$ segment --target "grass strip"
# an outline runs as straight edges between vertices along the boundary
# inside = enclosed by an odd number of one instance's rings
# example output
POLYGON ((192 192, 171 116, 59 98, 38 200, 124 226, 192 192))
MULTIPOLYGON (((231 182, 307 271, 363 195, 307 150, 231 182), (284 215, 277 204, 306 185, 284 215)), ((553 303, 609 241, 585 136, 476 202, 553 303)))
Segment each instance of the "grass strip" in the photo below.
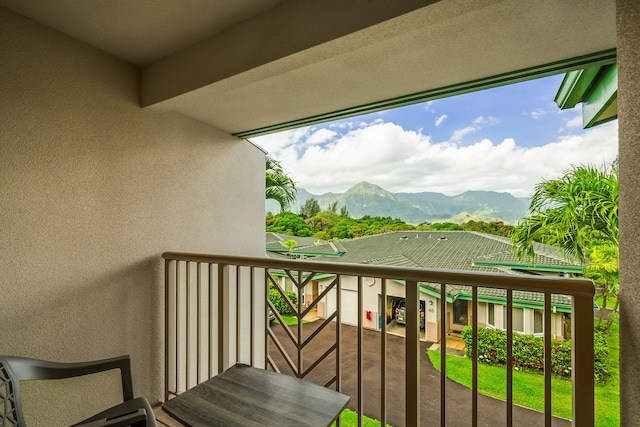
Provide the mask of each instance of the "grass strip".
MULTIPOLYGON (((358 427, 358 416, 357 412, 352 411, 346 408, 342 413, 340 417, 341 423, 341 427, 358 427)), ((380 421, 364 416, 362 418, 362 427, 378 427, 381 425, 380 421)), ((332 427, 336 426, 335 421, 332 425, 332 427)), ((388 423, 386 427, 391 427, 388 423)))

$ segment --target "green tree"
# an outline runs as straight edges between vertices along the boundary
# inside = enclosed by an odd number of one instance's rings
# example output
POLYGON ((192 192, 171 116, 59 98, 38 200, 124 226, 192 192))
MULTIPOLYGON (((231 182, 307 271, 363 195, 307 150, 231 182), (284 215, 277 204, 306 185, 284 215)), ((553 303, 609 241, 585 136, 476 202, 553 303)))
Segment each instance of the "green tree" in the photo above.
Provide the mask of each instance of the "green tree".
POLYGON ((289 207, 297 198, 297 189, 295 183, 284 171, 279 161, 278 161, 268 156, 266 158, 266 199, 272 199, 277 201, 281 207, 281 211, 286 211, 289 207))
POLYGON ((349 213, 345 205, 344 204, 341 208, 340 212, 340 216, 343 217, 349 217, 349 213))
POLYGON ((462 231, 463 229, 460 225, 455 223, 449 222, 443 222, 441 223, 434 223, 430 225, 425 229, 430 230, 449 230, 462 231))
POLYGON ((330 211, 334 213, 338 212, 337 211, 337 206, 338 202, 337 201, 333 201, 335 202, 329 204, 328 209, 330 211))
POLYGON ((303 237, 310 236, 312 233, 307 224, 296 214, 289 212, 282 212, 274 217, 274 219, 268 227, 267 225, 266 231, 271 232, 275 232, 303 237))
POLYGON ((617 316, 619 305, 619 298, 615 300, 613 311, 605 323, 605 310, 608 305, 608 301, 610 297, 618 297, 619 285, 619 269, 618 246, 608 242, 596 242, 589 250, 588 255, 590 262, 587 266, 585 275, 593 280, 595 284, 603 290, 603 300, 598 323, 598 327, 603 330, 608 330, 617 316))
POLYGON ((300 209, 300 215, 303 219, 307 219, 312 217, 318 214, 321 210, 318 202, 315 198, 307 199, 300 209))
POLYGON ((326 240, 333 238, 333 237, 329 231, 333 228, 339 217, 334 213, 330 211, 325 211, 317 214, 307 220, 306 222, 309 226, 313 232, 315 237, 320 238, 326 240))
MULTIPOLYGON (((592 279, 602 290, 605 301, 611 296, 617 294, 618 276, 618 165, 616 160, 611 166, 600 169, 590 166, 575 166, 569 170, 560 178, 541 182, 536 187, 529 207, 530 216, 515 227, 511 234, 515 253, 520 258, 534 259, 534 242, 541 242, 558 246, 567 254, 576 258, 587 265, 586 276, 592 279)), ((605 327, 611 326, 609 322, 605 327)))

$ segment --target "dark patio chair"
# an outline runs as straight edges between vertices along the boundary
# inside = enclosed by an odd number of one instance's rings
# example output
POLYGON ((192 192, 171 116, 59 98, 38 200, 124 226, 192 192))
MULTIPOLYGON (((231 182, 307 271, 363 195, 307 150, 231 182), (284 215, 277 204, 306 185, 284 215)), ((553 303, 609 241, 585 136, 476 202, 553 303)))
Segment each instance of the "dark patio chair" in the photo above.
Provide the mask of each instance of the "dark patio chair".
POLYGON ((129 355, 125 356, 97 361, 74 363, 60 363, 20 357, 8 356, 0 356, 0 426, 7 426, 26 427, 21 398, 19 382, 25 380, 37 380, 60 379, 92 374, 116 369, 120 369, 123 397, 124 403, 117 405, 79 423, 73 426, 94 427, 119 427, 128 426, 139 427, 146 426, 157 427, 151 406, 145 398, 134 398, 129 355))

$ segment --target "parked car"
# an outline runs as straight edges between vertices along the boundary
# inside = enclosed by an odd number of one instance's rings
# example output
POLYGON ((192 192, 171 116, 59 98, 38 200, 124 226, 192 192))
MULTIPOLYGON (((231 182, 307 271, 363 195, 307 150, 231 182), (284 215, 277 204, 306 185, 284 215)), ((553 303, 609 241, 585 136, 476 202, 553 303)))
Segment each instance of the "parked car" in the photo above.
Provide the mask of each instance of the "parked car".
POLYGON ((403 301, 400 301, 396 308, 396 321, 397 323, 406 324, 405 316, 405 312, 406 308, 405 300, 401 300, 403 301))
MULTIPOLYGON (((401 300, 396 308, 396 322, 402 324, 406 324, 405 311, 406 313, 406 305, 405 300, 401 300)), ((424 329, 425 325, 425 313, 423 308, 421 306, 420 311, 420 328, 424 329)))

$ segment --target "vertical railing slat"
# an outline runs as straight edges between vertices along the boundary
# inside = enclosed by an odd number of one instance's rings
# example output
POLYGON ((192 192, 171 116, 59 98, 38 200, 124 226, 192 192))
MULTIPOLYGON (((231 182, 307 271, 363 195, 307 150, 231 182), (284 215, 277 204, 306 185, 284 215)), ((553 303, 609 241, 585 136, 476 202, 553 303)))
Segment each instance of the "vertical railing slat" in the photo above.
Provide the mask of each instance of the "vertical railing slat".
POLYGON ((196 334, 197 338, 196 347, 197 354, 196 359, 197 370, 196 371, 196 381, 198 385, 201 381, 201 353, 202 349, 201 344, 202 344, 201 333, 201 288, 202 284, 201 269, 201 264, 199 261, 196 265, 197 271, 197 280, 196 278, 197 286, 197 306, 196 310, 197 312, 196 317, 197 321, 196 330, 196 334))
POLYGON ((264 332, 264 352, 265 368, 269 368, 269 358, 268 360, 269 352, 269 338, 268 329, 270 328, 269 321, 269 309, 270 311, 269 302, 269 289, 270 287, 268 270, 263 268, 264 284, 265 312, 265 316, 266 326, 264 332))
MULTIPOLYGON (((249 305, 250 309, 249 314, 249 322, 250 344, 250 365, 255 367, 254 349, 255 351, 255 318, 254 314, 255 310, 255 298, 254 294, 255 290, 255 269, 252 265, 250 268, 250 298, 249 305)), ((267 317, 265 331, 268 326, 268 309, 267 312, 267 317)))
POLYGON ((477 417, 478 415, 478 318, 477 314, 478 312, 477 308, 478 290, 477 286, 473 286, 472 291, 472 330, 473 334, 472 365, 472 426, 477 427, 478 423, 477 417))
POLYGON ((417 281, 406 281, 406 298, 405 302, 406 318, 406 324, 405 328, 406 334, 405 344, 406 348, 406 377, 405 379, 406 425, 412 426, 416 426, 420 424, 420 362, 419 309, 419 289, 417 281))
POLYGON ((189 377, 190 379, 191 356, 191 312, 191 294, 190 290, 191 286, 191 261, 186 261, 186 277, 185 281, 186 293, 185 321, 186 325, 186 346, 185 359, 186 363, 185 382, 185 390, 190 389, 190 384, 189 377))
MULTIPOLYGON (((337 309, 336 318, 336 340, 337 344, 336 355, 336 391, 342 391, 342 380, 341 357, 342 353, 341 348, 341 327, 342 323, 341 318, 342 307, 341 290, 342 292, 341 279, 341 275, 336 275, 336 311, 337 309)), ((340 416, 335 423, 337 427, 341 426, 340 416)))
POLYGON ((226 324, 225 319, 224 303, 225 293, 225 285, 224 274, 227 266, 223 264, 218 264, 217 279, 218 295, 217 308, 218 314, 217 318, 218 340, 218 366, 217 375, 225 370, 224 361, 224 354, 225 344, 224 340, 225 336, 225 328, 226 324))
POLYGON ((176 352, 175 356, 176 366, 175 391, 178 395, 180 392, 180 382, 179 380, 181 367, 180 354, 181 339, 180 338, 180 305, 180 269, 181 261, 176 261, 176 321, 175 328, 176 352))
POLYGON ((507 354, 507 370, 506 391, 507 415, 506 426, 511 427, 513 424, 513 377, 513 299, 512 290, 508 289, 507 292, 507 308, 506 306, 507 322, 506 328, 507 330, 506 348, 507 354))
POLYGON ((544 395, 545 417, 545 427, 551 427, 552 417, 552 391, 551 387, 552 383, 551 354, 551 293, 544 293, 544 321, 543 325, 544 339, 544 395))
POLYGON ((363 407, 363 385, 364 381, 363 374, 363 359, 364 355, 363 340, 363 306, 362 283, 362 276, 357 276, 357 349, 357 409, 358 415, 357 417, 358 427, 362 427, 363 407))
POLYGON ((441 427, 446 427, 446 381, 447 377, 446 370, 446 356, 447 334, 447 323, 448 319, 447 312, 447 297, 446 284, 442 283, 441 286, 441 296, 440 300, 441 322, 441 336, 440 340, 441 344, 440 348, 441 366, 440 383, 441 387, 440 406, 440 421, 441 427))
POLYGON ((296 316, 298 320, 297 325, 297 333, 298 341, 297 345, 298 350, 297 371, 298 369, 297 376, 301 377, 304 370, 303 350, 302 343, 304 342, 303 333, 303 323, 301 315, 302 311, 301 307, 302 293, 303 291, 300 285, 304 280, 302 271, 298 271, 298 275, 296 285, 297 304, 296 309, 296 316))
POLYGON ((240 293, 241 271, 241 267, 236 265, 236 276, 235 299, 235 303, 236 325, 235 330, 236 332, 235 337, 236 349, 235 362, 240 362, 240 353, 241 349, 240 340, 240 329, 241 317, 240 306, 241 308, 240 299, 240 293))
POLYGON ((213 353, 214 355, 213 346, 214 341, 213 324, 213 310, 214 268, 214 264, 210 262, 209 266, 208 277, 208 304, 208 349, 207 353, 208 357, 208 376, 209 378, 213 376, 213 353))
POLYGON ((387 283, 386 279, 381 279, 381 294, 383 313, 382 311, 381 332, 381 355, 380 359, 381 365, 381 399, 380 403, 381 411, 381 426, 386 427, 387 423, 387 358, 387 303, 387 283))
POLYGON ((594 364, 593 355, 594 341, 593 318, 593 298, 581 296, 573 296, 571 323, 572 327, 572 373, 573 391, 572 410, 574 426, 594 426, 594 364))
POLYGON ((170 314, 170 300, 169 296, 170 290, 170 285, 169 266, 172 261, 165 259, 164 265, 165 269, 165 305, 164 303, 165 310, 165 369, 164 386, 165 390, 164 397, 165 401, 169 399, 169 390, 170 386, 169 381, 170 375, 169 368, 170 364, 169 360, 170 356, 170 324, 169 320, 170 314))

